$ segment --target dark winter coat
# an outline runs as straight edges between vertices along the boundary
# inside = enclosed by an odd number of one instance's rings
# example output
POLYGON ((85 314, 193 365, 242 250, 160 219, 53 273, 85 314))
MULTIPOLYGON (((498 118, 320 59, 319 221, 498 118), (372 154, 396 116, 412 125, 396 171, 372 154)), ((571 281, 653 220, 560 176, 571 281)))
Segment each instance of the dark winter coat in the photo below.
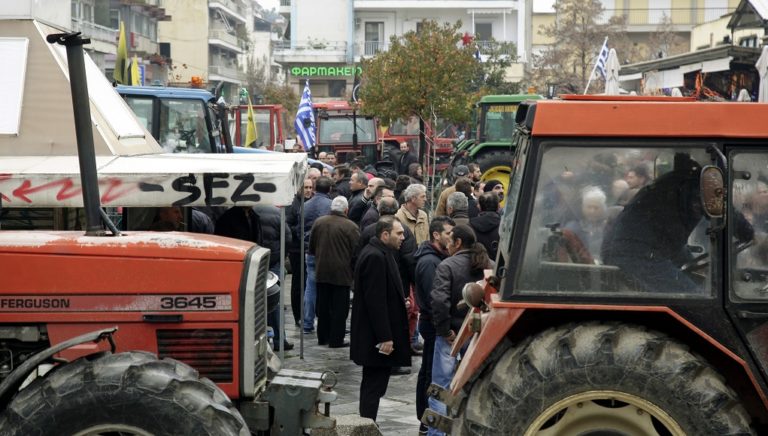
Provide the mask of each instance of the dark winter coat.
POLYGON ((300 252, 302 238, 301 237, 301 193, 294 196, 292 204, 286 210, 286 221, 291 233, 291 243, 286 245, 288 252, 296 253, 300 252))
POLYGON ((309 253, 315 256, 316 261, 315 268, 316 282, 344 286, 351 286, 353 277, 354 260, 360 235, 358 227, 342 213, 331 212, 331 214, 317 219, 313 225, 309 248, 309 253))
POLYGON ((431 241, 424 241, 418 247, 414 255, 416 261, 415 278, 415 297, 420 310, 420 319, 425 320, 432 320, 431 298, 430 294, 433 286, 436 269, 441 262, 447 257, 447 253, 439 251, 434 247, 431 241))
MULTIPOLYGON (((271 250, 270 259, 270 267, 277 265, 281 258, 280 236, 281 222, 280 211, 277 207, 270 205, 254 205, 253 209, 259 219, 261 230, 261 239, 259 242, 260 245, 271 250)), ((290 244, 291 238, 291 233, 286 225, 285 234, 286 247, 290 244)))
POLYGON ((309 201, 305 202, 304 213, 304 221, 305 243, 308 247, 311 229, 315 221, 322 216, 330 214, 332 201, 328 195, 323 193, 316 193, 309 201))
POLYGON ((352 196, 349 184, 350 180, 350 177, 346 177, 336 182, 335 187, 335 194, 343 196, 348 199, 352 196))
POLYGON ((468 311, 466 307, 460 309, 456 306, 463 299, 461 291, 466 283, 475 282, 483 278, 483 270, 471 272, 471 250, 461 250, 441 262, 436 269, 431 296, 432 319, 438 336, 447 336, 452 329, 457 334, 468 311))
POLYGON ((349 214, 349 218, 358 225, 362 217, 369 204, 372 200, 365 199, 364 196, 365 189, 361 189, 352 193, 352 195, 348 203, 349 214))
POLYGON ((481 212, 477 217, 470 218, 470 225, 473 229, 475 233, 477 241, 481 243, 486 249, 490 258, 495 260, 497 252, 500 236, 499 229, 501 218, 500 214, 494 211, 481 212))
POLYGON ((414 154, 410 152, 406 153, 403 153, 398 160, 398 175, 409 175, 409 166, 414 163, 418 163, 418 157, 414 154))
POLYGON ((359 226, 361 230, 365 229, 369 225, 378 222, 380 216, 376 206, 372 204, 365 213, 360 221, 359 226))
POLYGON ((355 270, 355 284, 352 308, 350 334, 351 338, 350 357, 355 363, 362 366, 389 367, 411 365, 411 354, 408 326, 408 317, 405 304, 405 295, 403 291, 393 250, 384 245, 378 238, 372 238, 360 254, 355 270), (379 354, 376 344, 393 340, 393 352, 389 355, 379 354))
MULTIPOLYGON (((414 256, 417 245, 414 234, 408 228, 404 226, 404 239, 399 250, 395 254, 395 258, 398 264, 399 272, 401 278, 403 289, 409 290, 410 284, 414 282, 415 268, 416 262, 414 256)), ((361 253, 364 247, 370 242, 371 238, 375 237, 375 231, 376 223, 368 225, 361 233, 360 240, 358 247, 358 253, 361 253)))

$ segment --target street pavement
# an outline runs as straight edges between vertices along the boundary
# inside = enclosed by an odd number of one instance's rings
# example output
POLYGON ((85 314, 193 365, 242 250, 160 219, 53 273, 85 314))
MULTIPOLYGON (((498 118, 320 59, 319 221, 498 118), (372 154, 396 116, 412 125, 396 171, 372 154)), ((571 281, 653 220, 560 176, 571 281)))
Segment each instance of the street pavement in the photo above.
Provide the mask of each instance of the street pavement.
MULTIPOLYGON (((287 275, 284 290, 284 309, 286 335, 296 348, 285 352, 284 368, 311 371, 333 371, 339 379, 334 389, 338 394, 338 398, 331 406, 331 414, 335 416, 346 415, 358 415, 358 406, 359 388, 362 375, 362 368, 353 363, 349 358, 349 347, 338 349, 331 349, 326 346, 319 346, 315 334, 304 335, 304 359, 300 358, 299 349, 302 329, 295 325, 290 307, 290 285, 291 275, 287 275)), ((416 417, 415 404, 415 392, 421 356, 413 356, 412 361, 411 374, 391 377, 385 397, 381 400, 377 421, 379 428, 383 435, 417 436, 419 424, 416 417)), ((346 324, 349 326, 349 316, 346 324)), ((348 334, 345 340, 349 340, 348 334)))

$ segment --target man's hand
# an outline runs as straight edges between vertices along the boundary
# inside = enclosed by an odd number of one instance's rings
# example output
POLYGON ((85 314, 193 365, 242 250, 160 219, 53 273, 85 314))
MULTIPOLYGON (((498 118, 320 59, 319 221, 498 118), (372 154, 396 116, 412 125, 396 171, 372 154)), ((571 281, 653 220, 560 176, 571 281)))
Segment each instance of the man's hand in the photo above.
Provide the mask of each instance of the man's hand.
POLYGON ((380 353, 384 354, 389 355, 392 353, 393 349, 393 342, 392 340, 380 343, 379 350, 380 353))
POLYGON ((443 336, 444 339, 450 344, 452 344, 456 337, 456 335, 454 331, 452 330, 450 330, 448 334, 443 336))
POLYGON ((411 302, 409 298, 406 298, 405 301, 405 306, 407 310, 410 309, 411 305, 411 302))

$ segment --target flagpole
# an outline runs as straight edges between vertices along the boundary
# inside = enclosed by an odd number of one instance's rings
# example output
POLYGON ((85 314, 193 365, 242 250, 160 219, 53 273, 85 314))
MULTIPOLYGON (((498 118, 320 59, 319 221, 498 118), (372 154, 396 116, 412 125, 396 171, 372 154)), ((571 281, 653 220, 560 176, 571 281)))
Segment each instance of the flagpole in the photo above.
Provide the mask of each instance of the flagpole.
POLYGON ((602 45, 594 64, 594 65, 589 77, 588 82, 583 93, 585 96, 594 76, 600 57, 600 55, 605 47, 607 46, 607 43, 608 37, 605 37, 603 45, 602 45))

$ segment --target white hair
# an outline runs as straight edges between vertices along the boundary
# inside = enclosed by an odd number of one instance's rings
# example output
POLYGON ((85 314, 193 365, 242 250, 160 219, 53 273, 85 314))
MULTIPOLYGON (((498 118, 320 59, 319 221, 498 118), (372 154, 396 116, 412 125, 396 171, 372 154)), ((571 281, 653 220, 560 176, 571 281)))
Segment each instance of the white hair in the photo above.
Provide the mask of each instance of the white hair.
POLYGON ((603 210, 607 208, 607 197, 601 188, 594 186, 586 186, 582 191, 582 203, 585 203, 590 200, 595 200, 603 206, 603 210))
POLYGON ((426 187, 421 184, 410 184, 403 192, 403 198, 405 202, 407 202, 423 193, 426 193, 426 187))
POLYGON ((453 211, 468 211, 468 198, 464 193, 460 192, 454 192, 448 196, 446 204, 446 208, 449 208, 453 211))
POLYGON ((346 213, 348 206, 348 200, 343 196, 338 196, 333 199, 331 206, 331 211, 336 212, 342 213, 346 213))

